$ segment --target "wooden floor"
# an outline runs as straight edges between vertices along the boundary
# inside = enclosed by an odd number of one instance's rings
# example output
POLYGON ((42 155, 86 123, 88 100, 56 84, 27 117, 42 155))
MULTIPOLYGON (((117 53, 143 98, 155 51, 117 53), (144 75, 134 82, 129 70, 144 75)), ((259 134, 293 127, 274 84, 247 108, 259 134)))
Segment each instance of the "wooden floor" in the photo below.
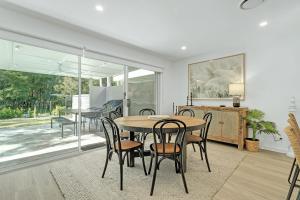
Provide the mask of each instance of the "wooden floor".
MULTIPOLYGON (((224 185, 216 194, 213 199, 216 200, 279 200, 285 199, 289 186, 287 182, 287 177, 291 166, 292 160, 284 155, 267 151, 263 151, 258 153, 248 153, 247 155, 229 178, 224 185)), ((0 175, 0 200, 62 200, 64 199, 52 177, 49 172, 50 163, 13 172, 6 174, 0 175)))

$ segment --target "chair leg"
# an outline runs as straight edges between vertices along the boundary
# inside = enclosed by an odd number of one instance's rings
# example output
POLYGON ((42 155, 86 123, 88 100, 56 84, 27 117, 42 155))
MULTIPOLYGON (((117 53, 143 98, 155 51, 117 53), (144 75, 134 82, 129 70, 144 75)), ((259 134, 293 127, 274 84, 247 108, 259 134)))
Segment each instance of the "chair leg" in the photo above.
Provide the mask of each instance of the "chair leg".
POLYGON ((203 155, 201 154, 203 154, 201 146, 201 143, 197 144, 199 145, 200 152, 201 160, 203 160, 203 155))
POLYGON ((142 162, 144 170, 145 175, 147 176, 146 165, 145 167, 144 153, 143 146, 140 150, 140 154, 142 159, 142 162))
POLYGON ((109 156, 109 151, 107 151, 105 164, 102 175, 102 177, 103 179, 107 168, 109 156))
POLYGON ((295 187, 296 182, 298 178, 299 172, 299 166, 297 165, 295 170, 293 179, 292 180, 288 194, 286 200, 290 200, 293 192, 294 187, 295 187))
POLYGON ((120 171, 120 190, 123 190, 123 165, 122 154, 121 151, 119 157, 120 171))
POLYGON ((182 156, 181 156, 179 164, 180 166, 180 170, 181 174, 185 189, 185 192, 188 193, 188 190, 185 177, 183 168, 182 163, 183 163, 182 156))
POLYGON ((151 153, 151 158, 149 167, 148 174, 149 176, 151 174, 152 164, 154 155, 152 154, 151 153))
POLYGON ((158 161, 158 156, 155 156, 155 165, 154 172, 153 176, 151 189, 150 196, 154 195, 153 194, 155 184, 156 178, 157 169, 158 161))
POLYGON ((291 178, 295 167, 296 159, 297 158, 294 158, 292 166, 289 174, 288 181, 291 185, 291 178))
POLYGON ((178 173, 179 173, 180 169, 179 171, 178 163, 177 159, 173 160, 175 161, 175 172, 178 173))
POLYGON ((194 144, 192 143, 193 149, 195 153, 196 151, 194 144))
POLYGON ((160 165, 163 159, 164 161, 165 157, 161 157, 158 162, 157 169, 159 170, 160 165))
MULTIPOLYGON (((203 149, 205 156, 206 163, 208 168, 208 171, 211 172, 211 171, 208 159, 207 153, 206 144, 204 144, 204 148, 203 149)), ((201 148, 202 148, 202 147, 201 146, 201 148)))
POLYGON ((128 168, 129 166, 129 160, 128 151, 126 154, 127 166, 128 168))

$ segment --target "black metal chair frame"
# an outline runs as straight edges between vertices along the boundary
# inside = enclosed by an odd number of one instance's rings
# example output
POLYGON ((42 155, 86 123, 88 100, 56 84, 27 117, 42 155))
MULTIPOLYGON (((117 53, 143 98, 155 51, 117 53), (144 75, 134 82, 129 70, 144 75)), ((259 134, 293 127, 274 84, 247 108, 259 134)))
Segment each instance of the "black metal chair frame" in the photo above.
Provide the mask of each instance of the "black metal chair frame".
POLYGON ((179 111, 177 111, 179 112, 174 115, 182 115, 182 116, 186 113, 188 112, 190 115, 190 117, 195 117, 195 113, 192 109, 186 108, 187 109, 182 109, 179 111))
MULTIPOLYGON (((296 160, 295 158, 289 175, 288 181, 290 184, 290 186, 289 191, 287 195, 286 200, 290 200, 294 189, 295 187, 299 187, 300 186, 296 184, 297 182, 300 170, 298 164, 296 164, 296 160), (293 178, 291 179, 293 172, 294 172, 293 178)), ((298 200, 299 195, 299 193, 297 198, 298 200)))
POLYGON ((155 110, 154 110, 150 108, 145 108, 139 111, 139 113, 140 116, 145 115, 145 113, 148 113, 148 115, 155 115, 156 114, 155 110))
POLYGON ((153 194, 156 178, 157 171, 159 168, 160 163, 165 159, 170 159, 175 161, 175 172, 178 173, 180 172, 181 174, 186 194, 187 192, 188 194, 188 190, 183 169, 183 160, 182 151, 184 143, 184 140, 186 132, 186 127, 185 123, 179 120, 173 119, 164 119, 166 120, 161 120, 155 123, 153 127, 153 133, 154 143, 150 145, 151 153, 151 159, 148 174, 152 173, 151 172, 153 160, 155 157, 154 168, 154 172, 152 182, 150 195, 152 196, 153 194), (177 134, 176 138, 174 143, 166 143, 166 134, 163 130, 164 127, 169 124, 173 124, 177 126, 176 127, 177 131, 171 131, 177 134), (173 144, 174 146, 174 151, 171 153, 166 153, 166 144, 173 144), (163 152, 161 153, 158 152, 158 144, 162 145, 163 149, 163 152), (179 152, 176 152, 176 147, 179 147, 179 152), (157 141, 158 138, 160 142, 157 141))
POLYGON ((116 111, 113 111, 109 112, 109 116, 108 117, 113 120, 119 118, 123 116, 119 113, 119 112, 115 110, 116 111))
POLYGON ((200 152, 201 160, 203 160, 203 154, 204 154, 206 162, 208 169, 209 172, 211 172, 211 171, 208 159, 207 152, 207 138, 208 132, 212 118, 212 113, 207 113, 203 116, 203 120, 207 121, 206 122, 205 127, 200 130, 200 134, 199 137, 203 139, 196 143, 195 142, 187 143, 188 144, 198 144, 200 152))
POLYGON ((136 150, 139 152, 140 158, 141 156, 145 175, 147 176, 147 173, 144 158, 144 146, 141 142, 141 145, 131 149, 123 150, 121 147, 121 141, 119 133, 119 129, 118 127, 113 120, 107 117, 102 117, 101 120, 103 127, 106 139, 106 145, 107 149, 106 158, 104 169, 102 174, 102 178, 104 178, 108 163, 108 160, 111 160, 113 153, 116 153, 118 156, 120 168, 120 190, 123 190, 123 167, 125 158, 129 156, 128 155, 129 151, 136 150), (108 125, 111 130, 112 134, 113 144, 111 144, 111 142, 109 134, 107 128, 108 125), (124 156, 123 154, 124 151, 124 156))
MULTIPOLYGON (((145 113, 149 115, 154 115, 156 114, 155 110, 154 110, 150 108, 143 108, 145 109, 141 109, 139 112, 140 117, 141 116, 145 115, 145 113)), ((139 141, 143 141, 143 143, 146 139, 146 137, 150 134, 148 133, 142 133, 140 139, 139 137, 139 141)))
MULTIPOLYGON (((191 117, 195 117, 195 114, 193 110, 191 109, 185 108, 187 109, 182 109, 175 114, 175 115, 179 115, 183 116, 184 114, 188 112, 190 116, 191 117)), ((170 142, 172 137, 172 133, 169 133, 168 142, 170 142)), ((193 144, 193 146, 195 152, 195 148, 193 144)))

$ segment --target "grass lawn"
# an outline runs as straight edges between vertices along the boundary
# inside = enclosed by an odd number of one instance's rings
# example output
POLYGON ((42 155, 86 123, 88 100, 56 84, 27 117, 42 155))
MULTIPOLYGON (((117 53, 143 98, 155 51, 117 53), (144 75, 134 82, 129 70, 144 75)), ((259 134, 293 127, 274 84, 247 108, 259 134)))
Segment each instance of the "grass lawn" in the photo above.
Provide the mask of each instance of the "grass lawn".
POLYGON ((0 120, 0 128, 12 128, 28 126, 36 125, 49 124, 50 124, 51 115, 47 117, 35 118, 18 118, 12 119, 0 120))

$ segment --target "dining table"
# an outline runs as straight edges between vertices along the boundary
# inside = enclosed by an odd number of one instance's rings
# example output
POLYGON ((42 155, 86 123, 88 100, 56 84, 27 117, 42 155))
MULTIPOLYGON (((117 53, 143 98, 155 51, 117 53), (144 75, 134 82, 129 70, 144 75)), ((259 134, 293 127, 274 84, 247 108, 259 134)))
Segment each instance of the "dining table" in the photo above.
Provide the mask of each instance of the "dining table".
MULTIPOLYGON (((160 117, 150 116, 129 116, 118 118, 114 120, 120 129, 125 130, 130 132, 129 140, 135 141, 135 133, 153 133, 153 127, 156 122, 160 120, 160 117)), ((206 123, 204 119, 194 117, 184 116, 172 115, 168 116, 164 115, 164 118, 180 120, 186 124, 186 134, 189 134, 194 131, 200 131, 200 129, 204 128, 206 123)), ((134 168, 135 158, 139 156, 138 152, 132 151, 129 154, 129 166, 134 168)), ((183 168, 185 172, 187 168, 187 152, 186 143, 184 140, 183 151, 183 168)), ((175 125, 171 125, 171 124, 163 128, 163 133, 174 133, 179 128, 175 125)), ((149 151, 145 151, 145 157, 150 155, 149 151)))

